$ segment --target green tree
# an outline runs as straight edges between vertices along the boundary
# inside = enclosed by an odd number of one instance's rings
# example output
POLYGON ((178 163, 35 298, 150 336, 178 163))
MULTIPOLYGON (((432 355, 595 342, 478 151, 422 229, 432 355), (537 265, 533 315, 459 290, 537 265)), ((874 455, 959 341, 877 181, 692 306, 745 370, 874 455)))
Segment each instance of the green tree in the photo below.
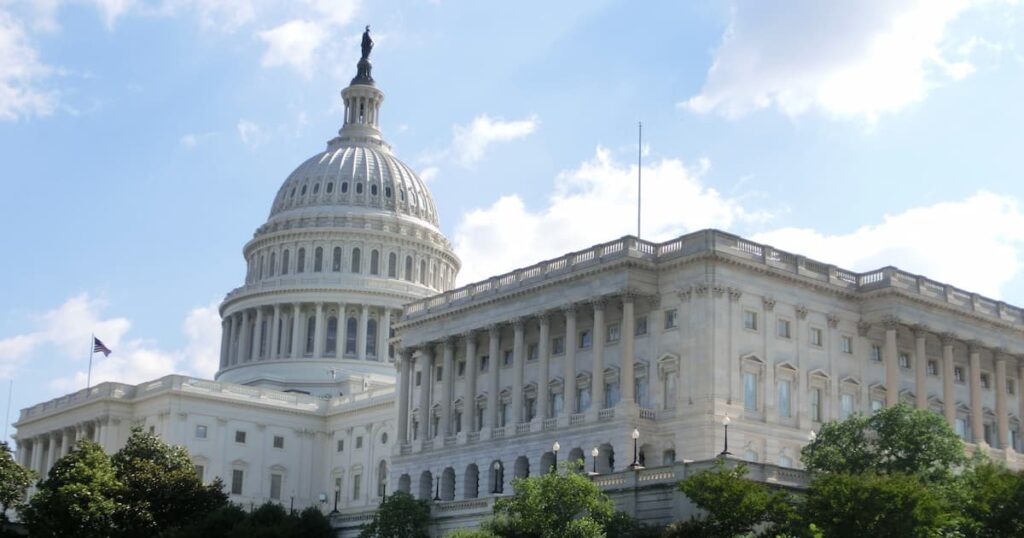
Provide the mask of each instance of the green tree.
POLYGON ((959 494, 958 502, 962 515, 960 531, 965 536, 976 538, 997 538, 1011 536, 1024 536, 1024 513, 1021 509, 1024 504, 1024 473, 1011 471, 1002 466, 983 459, 973 463, 959 478, 956 490, 959 494))
POLYGON ((442 538, 499 538, 497 535, 485 529, 456 529, 445 534, 442 538))
POLYGON ((24 467, 15 461, 9 446, 7 442, 0 441, 0 521, 7 522, 6 511, 11 508, 18 509, 24 504, 25 495, 36 476, 35 472, 24 467))
POLYGON ((360 534, 360 538, 428 538, 431 519, 430 506, 427 500, 416 500, 408 493, 397 491, 383 499, 372 521, 363 528, 360 534))
POLYGON ((705 512, 706 516, 678 524, 671 528, 670 536, 700 536, 708 538, 730 538, 751 533, 755 527, 780 528, 789 524, 794 515, 793 500, 783 491, 773 491, 764 485, 745 478, 747 471, 745 464, 730 466, 723 460, 718 460, 713 468, 699 472, 680 482, 678 487, 694 504, 705 512))
POLYGON ((123 486, 121 503, 123 507, 122 518, 123 535, 128 538, 141 538, 154 536, 158 532, 184 525, 226 505, 227 497, 219 480, 205 486, 198 477, 188 452, 184 447, 168 445, 154 434, 143 432, 141 428, 133 428, 127 443, 111 459, 117 477, 123 486))
POLYGON ((100 446, 89 441, 81 441, 64 457, 57 461, 21 515, 33 538, 60 538, 73 536, 77 538, 107 538, 118 536, 117 520, 123 509, 119 501, 123 496, 123 487, 117 478, 113 464, 100 446))
POLYGON ((895 473, 916 475, 930 481, 948 480, 954 470, 966 463, 962 442, 942 416, 924 409, 915 409, 902 404, 880 410, 871 416, 856 415, 843 421, 826 423, 817 435, 816 440, 802 449, 802 462, 811 473, 845 473, 852 474, 867 473, 886 474, 895 473))

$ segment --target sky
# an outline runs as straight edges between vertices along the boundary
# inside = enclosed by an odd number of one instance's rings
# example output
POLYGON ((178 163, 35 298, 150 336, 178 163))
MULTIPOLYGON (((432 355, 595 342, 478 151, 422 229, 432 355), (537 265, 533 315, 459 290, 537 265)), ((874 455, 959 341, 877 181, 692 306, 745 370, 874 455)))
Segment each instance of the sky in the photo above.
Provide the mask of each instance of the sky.
POLYGON ((534 2, 301 0, 0 0, 0 297, 0 380, 14 379, 10 419, 22 408, 84 387, 92 332, 115 351, 95 362, 91 381, 141 382, 174 372, 211 378, 217 366, 220 334, 218 302, 244 279, 243 245, 266 219, 276 190, 295 167, 321 150, 341 125, 340 91, 354 75, 362 27, 372 25, 374 77, 383 91, 382 130, 398 156, 423 176, 437 201, 442 227, 463 262, 459 283, 467 283, 635 232, 637 149, 643 151, 643 238, 659 241, 706 227, 719 228, 858 272, 891 265, 1016 305, 1024 305, 1024 6, 1022 0, 747 0, 534 2), (644 143, 638 149, 637 122, 643 121, 644 143))

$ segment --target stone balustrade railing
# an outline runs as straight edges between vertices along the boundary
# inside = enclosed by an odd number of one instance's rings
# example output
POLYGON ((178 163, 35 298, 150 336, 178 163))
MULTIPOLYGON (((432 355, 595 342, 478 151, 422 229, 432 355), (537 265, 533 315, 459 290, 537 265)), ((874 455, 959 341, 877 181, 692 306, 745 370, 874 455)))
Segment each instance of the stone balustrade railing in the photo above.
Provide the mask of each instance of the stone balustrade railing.
POLYGON ((253 293, 278 291, 282 292, 307 290, 311 288, 330 288, 349 287, 372 291, 377 290, 390 293, 397 292, 413 296, 422 294, 425 286, 399 279, 361 274, 353 274, 326 272, 322 273, 302 273, 285 275, 261 280, 240 286, 228 292, 225 297, 226 302, 239 296, 253 293))
POLYGON ((493 277, 408 304, 403 313, 403 320, 412 320, 428 314, 519 289, 566 274, 627 258, 642 259, 657 263, 690 256, 710 254, 736 257, 852 291, 863 292, 886 288, 894 288, 931 299, 941 301, 965 311, 992 317, 1012 324, 1024 324, 1024 311, 1020 308, 892 267, 859 273, 750 241, 729 233, 711 229, 695 232, 661 243, 655 243, 628 236, 493 277))

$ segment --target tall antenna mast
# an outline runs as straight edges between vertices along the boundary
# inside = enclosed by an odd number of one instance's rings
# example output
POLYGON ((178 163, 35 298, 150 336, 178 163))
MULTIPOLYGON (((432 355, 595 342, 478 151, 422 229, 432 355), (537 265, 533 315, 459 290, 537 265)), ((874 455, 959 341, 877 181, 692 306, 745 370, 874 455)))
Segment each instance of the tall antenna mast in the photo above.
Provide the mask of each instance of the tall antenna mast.
POLYGON ((638 189, 637 212, 637 234, 638 240, 641 236, 641 214, 642 192, 642 184, 641 180, 642 176, 642 122, 638 122, 638 189))

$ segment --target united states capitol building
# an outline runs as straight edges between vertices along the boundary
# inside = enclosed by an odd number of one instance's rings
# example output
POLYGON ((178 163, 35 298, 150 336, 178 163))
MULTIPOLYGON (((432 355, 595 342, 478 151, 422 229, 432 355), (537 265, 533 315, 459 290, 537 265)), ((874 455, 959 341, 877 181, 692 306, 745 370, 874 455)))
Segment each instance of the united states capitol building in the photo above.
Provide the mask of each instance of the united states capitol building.
POLYGON ((689 506, 672 485, 724 452, 726 430, 730 455, 751 462, 752 478, 798 487, 806 478, 800 469, 799 450, 822 423, 904 402, 942 414, 972 450, 981 450, 1015 468, 1024 467, 1021 419, 1024 414, 1024 310, 890 266, 860 274, 715 230, 698 231, 659 244, 628 235, 455 289, 460 262, 440 228, 435 202, 422 179, 394 155, 379 129, 384 93, 375 85, 365 53, 357 76, 343 92, 344 125, 325 148, 298 166, 273 197, 269 216, 244 247, 246 278, 220 305, 223 327, 219 370, 213 381, 173 375, 136 385, 108 382, 23 409, 16 425, 17 458, 42 475, 80 439, 92 439, 112 453, 122 446, 135 425, 188 448, 204 482, 221 476, 233 501, 248 507, 270 500, 297 507, 319 506, 347 536, 368 520, 383 495, 397 489, 433 500, 438 530, 472 524, 490 513, 494 498, 512 493, 511 479, 546 472, 557 460, 580 459, 621 508, 649 522, 665 522, 683 517, 689 506))

